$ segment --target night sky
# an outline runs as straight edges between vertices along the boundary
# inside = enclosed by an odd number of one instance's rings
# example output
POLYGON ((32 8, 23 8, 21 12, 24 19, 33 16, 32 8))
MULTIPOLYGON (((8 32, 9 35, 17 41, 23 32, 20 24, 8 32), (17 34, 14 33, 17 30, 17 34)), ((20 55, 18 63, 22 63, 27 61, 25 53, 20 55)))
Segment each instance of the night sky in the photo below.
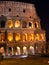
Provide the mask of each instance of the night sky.
POLYGON ((35 6, 37 13, 41 20, 41 23, 40 21, 42 28, 43 29, 46 31, 46 38, 48 42, 49 38, 49 4, 48 0, 14 0, 12 1, 17 1, 24 2, 31 3, 35 4, 35 6))

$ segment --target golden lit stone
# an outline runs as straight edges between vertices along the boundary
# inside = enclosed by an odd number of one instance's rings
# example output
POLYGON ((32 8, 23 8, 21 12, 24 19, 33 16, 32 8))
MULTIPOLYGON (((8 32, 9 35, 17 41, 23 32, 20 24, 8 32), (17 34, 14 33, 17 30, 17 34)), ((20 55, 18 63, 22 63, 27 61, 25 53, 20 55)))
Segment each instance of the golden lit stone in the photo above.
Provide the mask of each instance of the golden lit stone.
POLYGON ((30 46, 30 50, 31 49, 34 47, 30 46))
POLYGON ((33 28, 34 26, 32 21, 30 21, 29 24, 29 28, 33 28))
POLYGON ((2 34, 1 37, 2 37, 2 41, 4 41, 4 34, 2 34))
POLYGON ((30 34, 29 36, 29 40, 32 41, 34 41, 34 34, 30 34))
POLYGON ((4 53, 4 47, 1 47, 0 50, 1 53, 4 53))
POLYGON ((13 23, 12 20, 8 20, 8 27, 11 28, 13 27, 13 23))
POLYGON ((16 20, 15 25, 15 27, 20 27, 20 21, 18 20, 16 20))
POLYGON ((41 34, 41 40, 45 41, 43 40, 45 40, 44 35, 45 34, 41 34))
POLYGON ((24 45, 23 49, 27 49, 24 45))
POLYGON ((23 34, 22 37, 22 41, 26 41, 27 39, 27 34, 23 34))
POLYGON ((2 41, 3 42, 5 38, 3 37, 5 37, 4 34, 0 34, 0 41, 2 41))
POLYGON ((36 22, 37 29, 39 27, 38 22, 36 22))
POLYGON ((17 54, 20 55, 21 54, 20 47, 17 47, 17 54))
POLYGON ((16 34, 15 36, 15 40, 18 41, 20 40, 20 34, 16 34))
POLYGON ((40 39, 39 34, 36 34, 35 36, 35 40, 40 41, 40 39))
POLYGON ((23 49, 23 54, 27 54, 27 47, 24 46, 23 49))
POLYGON ((13 34, 12 33, 8 33, 8 40, 11 41, 13 40, 13 34))
POLYGON ((22 37, 23 42, 24 41, 26 40, 26 36, 24 34, 22 37))
POLYGON ((20 47, 18 47, 16 48, 20 50, 20 47))

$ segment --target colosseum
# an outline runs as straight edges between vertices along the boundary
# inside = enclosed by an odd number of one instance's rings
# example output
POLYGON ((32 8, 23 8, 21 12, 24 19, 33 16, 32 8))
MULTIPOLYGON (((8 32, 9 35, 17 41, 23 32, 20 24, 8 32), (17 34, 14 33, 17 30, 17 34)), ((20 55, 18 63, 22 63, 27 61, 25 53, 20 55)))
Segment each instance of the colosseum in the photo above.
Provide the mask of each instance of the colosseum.
POLYGON ((0 1, 0 53, 2 53, 4 55, 10 55, 8 56, 15 55, 24 55, 25 53, 25 55, 29 54, 32 55, 40 53, 46 53, 46 49, 45 46, 46 48, 46 43, 45 30, 42 30, 40 23, 40 19, 38 15, 37 14, 35 7, 35 5, 30 3, 19 2, 11 1, 0 1))

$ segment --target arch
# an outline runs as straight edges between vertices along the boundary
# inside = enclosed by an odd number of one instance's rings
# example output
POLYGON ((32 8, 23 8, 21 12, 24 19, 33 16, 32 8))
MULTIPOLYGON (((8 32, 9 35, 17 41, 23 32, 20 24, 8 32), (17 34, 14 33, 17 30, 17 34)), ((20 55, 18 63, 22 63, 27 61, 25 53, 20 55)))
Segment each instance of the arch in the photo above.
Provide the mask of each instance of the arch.
POLYGON ((3 28, 4 28, 7 20, 6 16, 2 15, 0 17, 0 27, 3 28))
POLYGON ((40 37, 39 34, 36 34, 35 36, 35 40, 38 41, 40 41, 40 37))
POLYGON ((17 46, 17 55, 20 55, 21 54, 20 47, 17 46))
POLYGON ((2 43, 5 39, 5 37, 3 33, 0 33, 0 41, 2 41, 2 43))
POLYGON ((22 34, 22 41, 26 41, 27 39, 27 34, 22 34))
POLYGON ((35 28, 39 28, 38 22, 35 22, 35 28))
POLYGON ((35 54, 37 54, 39 49, 38 50, 38 45, 37 41, 34 45, 35 50, 35 54))
POLYGON ((31 20, 29 23, 29 28, 33 28, 34 26, 33 27, 33 22, 31 20))
POLYGON ((27 23, 24 21, 22 21, 22 28, 27 28, 27 23))
POLYGON ((20 20, 16 20, 15 23, 15 27, 18 28, 21 26, 20 20))
POLYGON ((30 34, 29 36, 29 40, 32 41, 34 41, 34 34, 30 34))
POLYGON ((27 47, 25 45, 23 48, 23 54, 27 54, 27 47))
POLYGON ((29 53, 30 55, 34 55, 35 51, 34 53, 34 47, 32 46, 30 46, 29 49, 30 52, 29 53))
POLYGON ((20 35, 21 34, 17 33, 15 35, 15 40, 18 41, 20 40, 20 35))
POLYGON ((8 50, 8 54, 6 55, 11 56, 12 54, 12 48, 13 47, 9 46, 7 52, 8 50))
POLYGON ((43 40, 45 40, 45 35, 43 34, 41 34, 41 40, 45 41, 43 40))
POLYGON ((0 50, 1 53, 4 53, 4 47, 1 47, 0 50))
POLYGON ((12 28, 13 26, 13 21, 12 20, 8 20, 8 28, 12 28))
POLYGON ((13 39, 13 34, 12 33, 8 33, 7 37, 8 41, 12 41, 13 39))

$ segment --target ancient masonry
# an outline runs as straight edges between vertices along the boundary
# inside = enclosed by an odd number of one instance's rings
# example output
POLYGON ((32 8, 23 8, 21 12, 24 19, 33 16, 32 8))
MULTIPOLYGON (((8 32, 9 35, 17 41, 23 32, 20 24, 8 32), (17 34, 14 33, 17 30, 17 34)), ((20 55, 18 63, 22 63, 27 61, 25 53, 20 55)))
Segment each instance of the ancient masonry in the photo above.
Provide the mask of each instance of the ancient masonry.
POLYGON ((46 45, 45 31, 41 29, 40 20, 40 19, 37 14, 36 11, 34 4, 26 3, 22 2, 8 1, 0 1, 0 52, 4 55, 9 55, 9 56, 13 55, 30 54, 31 55, 41 53, 46 53, 46 47, 45 49, 46 45))

